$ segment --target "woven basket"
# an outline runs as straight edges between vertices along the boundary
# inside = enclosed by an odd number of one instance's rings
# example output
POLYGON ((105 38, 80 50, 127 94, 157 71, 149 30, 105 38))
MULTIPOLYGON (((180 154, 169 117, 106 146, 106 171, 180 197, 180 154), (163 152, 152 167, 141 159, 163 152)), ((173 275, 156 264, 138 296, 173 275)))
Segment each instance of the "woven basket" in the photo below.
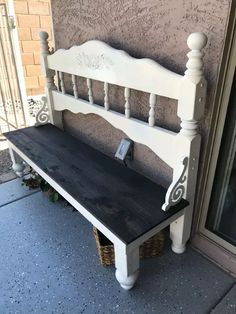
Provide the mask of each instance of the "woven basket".
MULTIPOLYGON (((93 226, 93 231, 99 256, 100 261, 102 265, 107 266, 114 265, 115 261, 114 247, 111 241, 104 236, 101 232, 94 227, 93 226)), ((164 245, 164 233, 161 231, 149 239, 140 246, 140 258, 149 258, 157 256, 159 256, 162 252, 164 245)))

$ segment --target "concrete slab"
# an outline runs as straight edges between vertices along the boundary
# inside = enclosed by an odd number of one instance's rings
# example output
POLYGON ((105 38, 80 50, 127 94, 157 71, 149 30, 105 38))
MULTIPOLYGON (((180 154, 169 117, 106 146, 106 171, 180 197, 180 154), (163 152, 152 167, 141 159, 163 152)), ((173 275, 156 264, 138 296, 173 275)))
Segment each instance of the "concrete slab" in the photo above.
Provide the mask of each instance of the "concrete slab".
POLYGON ((8 181, 10 181, 17 178, 16 174, 12 171, 8 172, 5 173, 1 174, 0 175, 0 184, 4 183, 8 181))
POLYGON ((236 312, 236 284, 234 284, 232 288, 229 291, 217 305, 211 312, 211 314, 220 314, 224 313, 231 314, 235 314, 236 312))
POLYGON ((135 288, 128 292, 121 289, 114 276, 114 267, 104 267, 100 265, 97 254, 91 226, 81 215, 68 206, 50 203, 41 193, 37 193, 0 208, 0 246, 1 250, 0 261, 0 312, 5 314, 12 313, 90 313, 133 313, 137 314, 154 313, 166 314, 171 313, 208 313, 222 296, 227 292, 234 283, 234 279, 190 248, 182 255, 176 255, 167 249, 161 257, 142 261, 141 266, 140 277, 135 288))
POLYGON ((28 187, 24 187, 21 185, 22 179, 18 178, 14 180, 13 180, 0 184, 0 207, 19 199, 37 192, 39 190, 33 189, 28 189, 28 187))

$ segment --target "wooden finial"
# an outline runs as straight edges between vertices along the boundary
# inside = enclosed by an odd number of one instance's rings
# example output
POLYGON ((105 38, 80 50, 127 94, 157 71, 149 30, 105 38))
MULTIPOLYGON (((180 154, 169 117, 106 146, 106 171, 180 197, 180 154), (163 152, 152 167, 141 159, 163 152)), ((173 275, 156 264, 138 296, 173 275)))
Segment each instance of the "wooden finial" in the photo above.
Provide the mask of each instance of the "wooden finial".
POLYGON ((39 34, 39 36, 41 44, 41 53, 43 56, 51 54, 50 53, 48 41, 49 36, 47 32, 43 31, 42 30, 39 34))
POLYGON ((198 32, 190 34, 187 40, 187 44, 188 46, 191 50, 187 55, 189 59, 186 65, 187 69, 185 72, 185 76, 186 76, 194 83, 198 83, 198 82, 201 78, 203 75, 203 63, 202 59, 204 55, 204 54, 201 50, 206 46, 207 42, 207 37, 204 33, 200 32, 198 32))

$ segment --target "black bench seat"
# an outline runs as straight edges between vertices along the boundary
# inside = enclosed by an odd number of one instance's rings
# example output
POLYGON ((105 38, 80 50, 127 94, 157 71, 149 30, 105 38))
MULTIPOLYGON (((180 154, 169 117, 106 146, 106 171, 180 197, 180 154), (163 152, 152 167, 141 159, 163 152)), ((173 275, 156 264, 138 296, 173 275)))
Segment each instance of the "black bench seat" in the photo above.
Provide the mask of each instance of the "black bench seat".
POLYGON ((18 149, 66 191, 124 243, 129 244, 188 205, 187 201, 182 199, 179 203, 166 212, 162 211, 161 207, 165 199, 166 189, 156 184, 150 180, 82 142, 51 124, 36 127, 30 127, 3 134, 7 139, 18 149))

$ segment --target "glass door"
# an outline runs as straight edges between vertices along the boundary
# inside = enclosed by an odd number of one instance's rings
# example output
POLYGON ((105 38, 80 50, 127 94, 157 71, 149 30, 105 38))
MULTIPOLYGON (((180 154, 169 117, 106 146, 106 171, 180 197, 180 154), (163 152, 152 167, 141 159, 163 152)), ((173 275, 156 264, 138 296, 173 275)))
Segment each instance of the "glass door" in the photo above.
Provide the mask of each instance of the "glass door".
POLYGON ((230 244, 236 247, 236 78, 234 74, 234 78, 225 122, 224 127, 217 164, 209 206, 205 224, 205 228, 230 244))

